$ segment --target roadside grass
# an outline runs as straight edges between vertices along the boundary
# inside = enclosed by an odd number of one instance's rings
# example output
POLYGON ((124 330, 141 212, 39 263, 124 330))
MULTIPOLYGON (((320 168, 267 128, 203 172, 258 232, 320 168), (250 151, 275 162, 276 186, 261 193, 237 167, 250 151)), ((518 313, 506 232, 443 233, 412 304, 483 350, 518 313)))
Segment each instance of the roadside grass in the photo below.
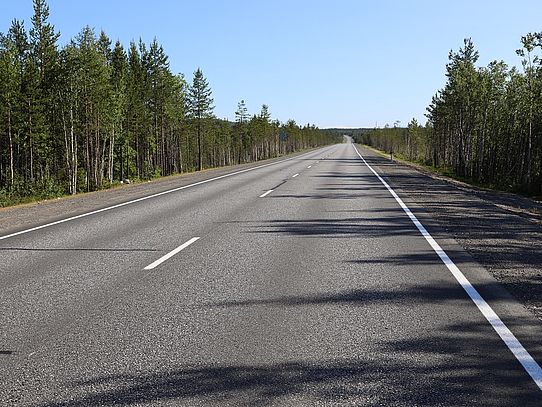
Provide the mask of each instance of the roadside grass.
MULTIPOLYGON (((197 172, 196 167, 186 169, 185 172, 162 176, 159 170, 154 171, 148 179, 135 177, 126 182, 118 180, 110 182, 104 178, 101 188, 89 191, 84 188, 85 183, 84 178, 81 174, 78 183, 78 189, 76 194, 69 194, 67 185, 51 179, 48 179, 38 183, 34 183, 28 182, 21 178, 14 181, 13 185, 8 188, 0 188, 0 208, 4 208, 16 206, 43 202, 55 199, 69 199, 73 197, 126 186, 152 182, 158 180, 181 176, 192 173, 197 172)), ((204 168, 201 172, 215 168, 225 168, 223 167, 204 168)))
POLYGON ((0 207, 5 207, 29 203, 37 201, 57 198, 65 195, 65 188, 57 183, 53 180, 49 179, 39 183, 32 183, 26 182, 22 179, 16 179, 9 189, 0 189, 0 207))
POLYGON ((0 207, 6 207, 20 205, 48 199, 57 198, 52 196, 43 196, 42 194, 32 195, 26 195, 22 196, 14 194, 9 191, 4 190, 0 190, 0 207))
MULTIPOLYGON (((10 190, 4 189, 0 189, 0 208, 2 208, 35 203, 56 199, 67 199, 74 196, 78 196, 89 193, 121 187, 123 183, 117 180, 111 183, 105 182, 100 189, 93 191, 80 190, 75 194, 71 194, 67 191, 65 186, 49 182, 52 187, 44 187, 40 185, 30 185, 30 184, 23 189, 14 187, 10 190)), ((129 184, 137 184, 145 182, 150 182, 150 180, 131 179, 129 184)))

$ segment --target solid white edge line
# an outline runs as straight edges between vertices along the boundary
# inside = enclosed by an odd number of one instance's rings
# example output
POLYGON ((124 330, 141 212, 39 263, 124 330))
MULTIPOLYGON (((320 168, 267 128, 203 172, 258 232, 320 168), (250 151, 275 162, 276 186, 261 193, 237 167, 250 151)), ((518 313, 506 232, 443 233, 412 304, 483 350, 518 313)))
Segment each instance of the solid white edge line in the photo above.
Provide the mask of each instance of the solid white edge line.
POLYGON ((151 270, 153 269, 173 256, 192 244, 197 241, 201 237, 194 237, 189 240, 176 248, 165 255, 161 257, 149 265, 144 268, 144 270, 151 270))
POLYGON ((272 191, 273 193, 273 189, 267 191, 266 192, 259 196, 259 198, 261 198, 265 197, 271 193, 272 191))
POLYGON ((297 173, 293 175, 292 178, 294 178, 300 175, 298 174, 300 173, 297 173))
POLYGON ((356 146, 352 144, 357 154, 363 162, 387 189, 395 199, 420 232, 465 291, 480 311, 533 380, 540 390, 542 390, 542 369, 539 365, 510 330, 455 264, 396 193, 380 175, 370 166, 359 152, 356 146))
POLYGON ((45 224, 35 227, 12 233, 4 236, 0 236, 0 240, 4 240, 13 237, 67 222, 96 214, 118 208, 135 203, 160 196, 175 192, 199 185, 251 171, 293 160, 298 158, 315 152, 316 151, 311 151, 297 156, 282 160, 230 173, 197 182, 146 196, 133 200, 92 211, 81 214, 45 224))

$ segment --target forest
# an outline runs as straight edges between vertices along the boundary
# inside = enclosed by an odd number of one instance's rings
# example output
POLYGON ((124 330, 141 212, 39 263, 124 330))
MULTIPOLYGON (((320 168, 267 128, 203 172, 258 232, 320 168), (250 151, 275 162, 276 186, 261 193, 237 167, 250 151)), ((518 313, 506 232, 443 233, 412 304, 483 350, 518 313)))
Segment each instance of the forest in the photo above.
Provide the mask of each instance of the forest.
POLYGON ((416 161, 447 171, 458 177, 483 185, 540 196, 542 192, 542 61, 539 54, 542 49, 542 33, 530 33, 521 38, 520 47, 516 52, 521 61, 521 69, 509 67, 502 61, 493 61, 483 68, 476 65, 479 55, 472 40, 464 39, 464 45, 456 52, 450 52, 446 70, 446 82, 444 88, 437 92, 427 110, 427 123, 423 126, 414 119, 404 128, 397 122, 392 126, 366 131, 356 137, 357 141, 397 155, 408 160, 416 161))
POLYGON ((207 168, 250 162, 336 142, 336 137, 311 125, 300 126, 292 119, 283 124, 271 118, 269 107, 264 104, 256 114, 250 114, 243 99, 238 103, 234 122, 215 117, 211 87, 200 68, 189 82, 182 74, 171 73, 167 54, 155 38, 150 44, 132 41, 126 49, 118 40, 114 44, 104 31, 97 35, 88 25, 64 46, 59 46, 60 34, 49 21, 49 7, 44 0, 34 0, 31 28, 27 31, 22 21, 14 19, 7 33, 0 33, 0 207, 20 202, 106 188, 117 183, 148 179, 207 168))

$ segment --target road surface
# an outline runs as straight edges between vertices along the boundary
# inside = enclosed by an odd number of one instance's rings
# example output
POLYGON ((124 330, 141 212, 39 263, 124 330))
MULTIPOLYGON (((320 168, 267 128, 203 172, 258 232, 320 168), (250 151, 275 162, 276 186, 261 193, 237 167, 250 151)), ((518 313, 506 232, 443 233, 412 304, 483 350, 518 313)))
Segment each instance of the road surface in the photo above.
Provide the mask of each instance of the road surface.
POLYGON ((228 406, 474 406, 542 406, 540 324, 505 292, 424 214, 424 209, 391 192, 401 185, 385 185, 385 178, 377 178, 387 161, 348 142, 316 150, 293 158, 255 166, 195 184, 182 184, 175 190, 49 224, 44 222, 0 236, 0 405, 43 406, 145 405, 228 406))

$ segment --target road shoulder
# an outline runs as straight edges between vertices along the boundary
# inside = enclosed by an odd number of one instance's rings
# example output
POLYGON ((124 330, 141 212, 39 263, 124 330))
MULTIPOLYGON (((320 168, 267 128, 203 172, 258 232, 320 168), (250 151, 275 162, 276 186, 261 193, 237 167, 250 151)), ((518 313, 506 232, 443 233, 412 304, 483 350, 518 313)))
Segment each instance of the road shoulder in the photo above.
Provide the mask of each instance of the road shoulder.
POLYGON ((441 236, 451 235, 460 246, 465 249, 475 262, 483 266, 495 279, 536 317, 542 320, 542 220, 538 212, 542 205, 533 200, 512 194, 490 191, 473 187, 434 175, 397 161, 393 162, 372 150, 362 147, 362 151, 365 156, 410 205, 414 205, 418 213, 422 212, 426 223, 430 222, 431 232, 441 236))

